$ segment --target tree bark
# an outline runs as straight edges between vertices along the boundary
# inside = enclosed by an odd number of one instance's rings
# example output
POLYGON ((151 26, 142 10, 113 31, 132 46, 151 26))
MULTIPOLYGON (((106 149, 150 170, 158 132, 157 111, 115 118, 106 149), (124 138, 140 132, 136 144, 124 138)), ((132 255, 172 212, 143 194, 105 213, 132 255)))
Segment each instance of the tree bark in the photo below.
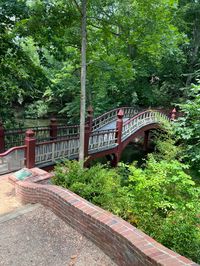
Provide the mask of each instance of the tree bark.
POLYGON ((82 35, 82 40, 81 59, 81 88, 80 107, 80 139, 79 156, 79 160, 82 166, 83 166, 84 162, 84 146, 85 126, 85 121, 86 101, 86 10, 87 0, 82 0, 82 35))

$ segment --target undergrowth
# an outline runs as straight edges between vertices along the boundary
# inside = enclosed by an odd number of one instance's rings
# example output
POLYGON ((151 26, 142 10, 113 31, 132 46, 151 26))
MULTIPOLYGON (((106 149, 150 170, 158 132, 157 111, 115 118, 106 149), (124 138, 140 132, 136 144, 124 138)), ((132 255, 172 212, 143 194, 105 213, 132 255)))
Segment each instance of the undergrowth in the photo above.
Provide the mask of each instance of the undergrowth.
POLYGON ((169 248, 199 263, 200 261, 200 230, 199 226, 200 222, 200 203, 199 199, 200 191, 195 185, 190 176, 185 173, 186 166, 176 160, 171 161, 163 160, 158 161, 150 154, 147 161, 144 169, 137 168, 135 164, 129 165, 120 164, 118 168, 112 169, 99 164, 89 168, 82 169, 80 163, 76 161, 65 161, 64 165, 58 165, 55 170, 54 184, 67 188, 93 203, 121 217, 148 234, 169 248))

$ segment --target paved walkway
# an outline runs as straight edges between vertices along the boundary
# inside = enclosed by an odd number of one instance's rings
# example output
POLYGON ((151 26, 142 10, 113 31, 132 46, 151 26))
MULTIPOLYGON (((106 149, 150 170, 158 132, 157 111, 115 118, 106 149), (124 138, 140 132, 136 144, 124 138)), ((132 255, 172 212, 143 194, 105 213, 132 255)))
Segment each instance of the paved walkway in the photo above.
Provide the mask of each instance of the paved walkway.
POLYGON ((13 193, 12 186, 8 183, 5 178, 0 177, 0 208, 1 212, 0 217, 0 266, 67 266, 115 266, 111 259, 107 256, 96 246, 90 241, 65 223, 49 210, 38 204, 34 205, 29 204, 22 207, 16 200, 13 193))

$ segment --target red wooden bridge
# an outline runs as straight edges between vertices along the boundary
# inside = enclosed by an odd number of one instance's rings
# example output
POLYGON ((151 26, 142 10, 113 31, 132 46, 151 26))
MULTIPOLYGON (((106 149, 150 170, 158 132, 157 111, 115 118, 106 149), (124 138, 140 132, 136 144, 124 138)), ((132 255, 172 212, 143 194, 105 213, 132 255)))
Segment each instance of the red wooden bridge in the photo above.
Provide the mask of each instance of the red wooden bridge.
MULTIPOLYGON (((35 166, 43 168, 53 164, 64 159, 77 159, 79 152, 79 126, 77 125, 72 126, 62 125, 58 125, 56 119, 52 119, 49 127, 40 127, 29 129, 25 128, 19 129, 5 130, 0 123, 0 174, 2 174, 17 170, 24 167, 31 168, 35 166)), ((134 137, 144 135, 144 145, 147 145, 149 132, 150 130, 158 128, 164 121, 170 120, 167 115, 157 110, 138 111, 131 107, 118 108, 110 111, 94 119, 93 118, 93 111, 91 107, 88 110, 88 114, 85 127, 85 157, 88 157, 88 161, 100 157, 111 155, 113 166, 117 165, 123 150, 134 137)), ((172 112, 172 118, 176 115, 172 112)))

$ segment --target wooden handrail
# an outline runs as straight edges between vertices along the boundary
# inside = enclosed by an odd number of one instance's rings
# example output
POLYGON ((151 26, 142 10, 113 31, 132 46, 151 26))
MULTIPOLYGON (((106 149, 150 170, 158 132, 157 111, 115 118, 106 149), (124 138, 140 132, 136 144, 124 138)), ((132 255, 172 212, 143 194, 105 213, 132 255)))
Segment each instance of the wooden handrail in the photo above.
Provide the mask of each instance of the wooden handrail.
POLYGON ((8 150, 5 152, 0 154, 0 157, 4 157, 11 153, 12 152, 17 150, 21 150, 24 149, 24 150, 28 147, 25 145, 21 146, 19 146, 13 147, 8 150))

